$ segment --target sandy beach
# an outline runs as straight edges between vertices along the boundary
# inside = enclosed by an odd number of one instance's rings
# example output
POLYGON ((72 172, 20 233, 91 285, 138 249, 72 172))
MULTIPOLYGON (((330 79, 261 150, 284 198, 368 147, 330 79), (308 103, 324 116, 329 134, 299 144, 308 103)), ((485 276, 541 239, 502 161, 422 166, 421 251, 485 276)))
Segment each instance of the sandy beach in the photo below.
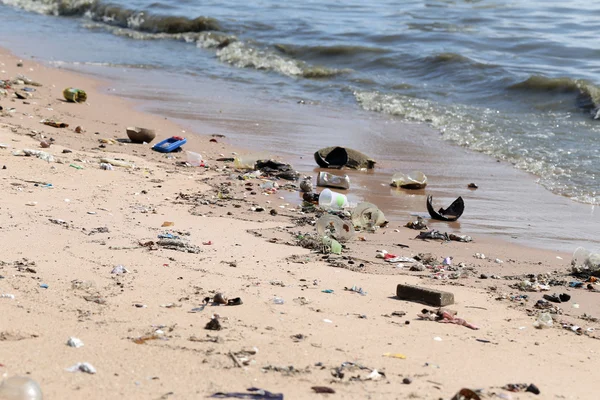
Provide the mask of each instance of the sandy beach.
MULTIPOLYGON (((27 376, 39 383, 45 399, 203 399, 219 392, 244 392, 251 386, 282 394, 287 399, 450 399, 463 388, 477 390, 481 399, 595 399, 594 371, 600 368, 598 338, 600 307, 598 291, 571 287, 571 254, 525 247, 475 235, 469 243, 414 239, 418 232, 395 222, 373 232, 357 232, 339 256, 301 247, 298 238, 313 234, 319 213, 303 211, 296 182, 277 180, 280 189, 274 192, 261 188, 261 178, 239 179, 245 172, 217 159, 244 154, 245 142, 210 136, 216 131, 190 132, 164 118, 136 111, 134 103, 106 94, 106 84, 81 75, 20 59, 0 49, 0 79, 14 80, 21 74, 42 86, 14 83, 0 99, 0 173, 3 195, 0 204, 0 233, 4 244, 0 264, 0 331, 0 372, 4 377, 27 376), (455 303, 447 307, 478 328, 419 319, 422 310, 438 308, 396 298, 396 285, 407 284, 454 293, 455 303), (206 167, 185 167, 186 152, 163 154, 151 151, 151 145, 127 143, 125 129, 129 126, 149 127, 157 131, 155 142, 174 135, 186 136, 185 150, 201 153, 206 167), (570 294, 571 300, 554 305, 553 327, 538 330, 533 326, 541 310, 534 307, 544 294, 570 294), (430 259, 429 265, 391 263, 376 257, 379 248, 400 256, 430 259), (89 97, 83 105, 64 101, 62 91, 66 86, 84 89, 89 97), (541 394, 506 390, 508 384, 536 385, 541 394), (19 155, 26 148, 50 153, 55 161, 19 155), (101 158, 121 160, 130 166, 101 170, 101 158), (240 305, 218 305, 211 301, 218 292, 228 299, 241 298, 240 305), (66 371, 81 361, 93 365, 95 373, 66 371), (524 281, 539 283, 545 291, 519 290, 524 281), (39 122, 46 118, 69 125, 58 129, 39 122), (24 87, 34 87, 24 100, 14 97, 24 87), (71 336, 85 343, 78 349, 66 344, 71 336), (222 329, 204 329, 216 315, 222 329), (318 394, 312 387, 327 387, 336 393, 318 394), (42 149, 40 141, 52 144, 42 149)), ((436 223, 435 228, 444 231, 444 223, 436 223)))

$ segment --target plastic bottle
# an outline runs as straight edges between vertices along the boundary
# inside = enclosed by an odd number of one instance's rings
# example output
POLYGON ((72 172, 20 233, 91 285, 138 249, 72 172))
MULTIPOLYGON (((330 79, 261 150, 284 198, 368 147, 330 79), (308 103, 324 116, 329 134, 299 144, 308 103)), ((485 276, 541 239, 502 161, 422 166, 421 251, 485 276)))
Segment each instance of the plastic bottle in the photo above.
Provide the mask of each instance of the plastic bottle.
POLYGON ((328 172, 320 172, 317 181, 317 186, 327 187, 331 187, 344 189, 348 189, 350 184, 348 175, 341 176, 337 176, 328 172))
POLYGON ((14 376, 6 379, 0 383, 0 400, 42 400, 43 398, 42 391, 37 382, 27 377, 14 376))

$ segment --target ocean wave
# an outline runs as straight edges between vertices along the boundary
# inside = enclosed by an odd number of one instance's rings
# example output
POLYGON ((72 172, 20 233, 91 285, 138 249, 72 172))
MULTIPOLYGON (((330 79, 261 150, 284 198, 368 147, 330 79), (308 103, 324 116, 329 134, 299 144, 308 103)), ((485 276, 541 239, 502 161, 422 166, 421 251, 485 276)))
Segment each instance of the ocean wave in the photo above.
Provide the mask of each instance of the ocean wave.
MULTIPOLYGON (((0 4, 4 4, 43 14, 58 16, 78 16, 93 21, 83 24, 85 28, 92 30, 105 30, 115 35, 136 40, 176 40, 195 44, 198 48, 216 49, 216 55, 219 60, 236 67, 272 71, 291 77, 301 77, 311 79, 323 79, 351 72, 349 69, 338 69, 312 65, 282 54, 277 51, 243 42, 233 35, 229 35, 222 32, 216 20, 208 17, 200 17, 193 19, 183 17, 152 15, 142 11, 131 10, 94 0, 0 0, 0 4)), ((344 52, 341 48, 331 52, 344 52)))
POLYGON ((576 95, 575 103, 577 107, 584 109, 595 109, 600 103, 600 88, 587 80, 578 79, 574 79, 567 77, 551 78, 543 76, 535 75, 523 81, 512 85, 507 88, 510 90, 519 90, 531 92, 543 92, 566 93, 572 93, 576 95))
POLYGON ((236 41, 217 50, 217 57, 221 61, 240 68, 253 68, 259 70, 268 70, 292 77, 317 78, 326 78, 350 72, 350 70, 344 69, 334 69, 323 67, 309 65, 301 61, 282 56, 274 52, 267 49, 261 49, 247 44, 240 41, 236 41))
POLYGON ((151 33, 125 28, 121 28, 101 23, 88 23, 83 26, 89 29, 105 30, 115 35, 137 40, 173 40, 194 43, 198 48, 209 49, 216 49, 216 55, 219 60, 238 68, 251 68, 272 71, 291 77, 301 77, 311 79, 329 78, 337 75, 352 72, 347 69, 334 69, 310 65, 304 62, 283 56, 274 51, 262 49, 239 40, 236 36, 214 31, 202 32, 168 33, 151 33))
POLYGON ((199 17, 192 19, 184 17, 159 15, 153 15, 143 11, 132 10, 94 0, 0 0, 0 3, 7 5, 42 14, 58 16, 78 16, 87 18, 93 21, 100 22, 113 26, 135 30, 143 32, 156 33, 176 34, 189 32, 216 31, 220 30, 220 25, 215 19, 207 17, 199 17))
POLYGON ((389 50, 377 47, 359 46, 336 45, 330 46, 299 46, 278 44, 274 47, 279 51, 287 55, 300 58, 303 57, 321 57, 319 58, 354 56, 364 54, 384 54, 389 53, 389 50))
POLYGON ((142 32, 132 29, 118 27, 101 23, 85 23, 82 27, 92 30, 101 30, 106 31, 116 36, 124 37, 135 40, 171 40, 180 41, 188 43, 195 43, 198 47, 205 48, 211 48, 221 46, 228 44, 232 41, 237 40, 234 36, 227 35, 223 33, 210 31, 206 32, 163 33, 158 33, 142 32))
POLYGON ((425 64, 434 65, 458 65, 460 66, 467 65, 472 68, 494 68, 494 65, 486 64, 478 62, 466 56, 460 54, 449 52, 440 53, 430 56, 425 57, 423 60, 425 64))
MULTIPOLYGON (((408 121, 426 123, 440 131, 444 139, 471 150, 486 154, 509 163, 517 168, 538 176, 540 184, 554 193, 568 197, 579 202, 600 205, 600 197, 596 192, 590 192, 585 185, 574 183, 573 177, 582 173, 576 170, 576 162, 571 159, 566 161, 567 155, 558 150, 550 153, 545 148, 532 148, 531 133, 538 129, 538 117, 523 115, 518 119, 519 123, 515 125, 515 119, 508 115, 499 114, 496 110, 456 104, 442 104, 430 100, 393 93, 384 93, 376 91, 355 91, 354 96, 358 104, 365 110, 383 113, 400 117, 408 121), (519 131, 528 133, 528 135, 516 135, 519 131)), ((550 141, 552 135, 547 134, 550 141)))

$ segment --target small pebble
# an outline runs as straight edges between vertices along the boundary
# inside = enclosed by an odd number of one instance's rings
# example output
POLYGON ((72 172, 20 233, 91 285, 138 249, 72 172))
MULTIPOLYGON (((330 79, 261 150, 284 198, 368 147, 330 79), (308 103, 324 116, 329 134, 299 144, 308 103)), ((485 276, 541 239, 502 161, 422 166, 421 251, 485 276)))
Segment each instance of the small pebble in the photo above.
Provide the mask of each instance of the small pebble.
POLYGON ((406 377, 404 378, 403 378, 402 382, 404 383, 402 384, 407 384, 407 385, 412 383, 412 379, 407 377, 406 377))

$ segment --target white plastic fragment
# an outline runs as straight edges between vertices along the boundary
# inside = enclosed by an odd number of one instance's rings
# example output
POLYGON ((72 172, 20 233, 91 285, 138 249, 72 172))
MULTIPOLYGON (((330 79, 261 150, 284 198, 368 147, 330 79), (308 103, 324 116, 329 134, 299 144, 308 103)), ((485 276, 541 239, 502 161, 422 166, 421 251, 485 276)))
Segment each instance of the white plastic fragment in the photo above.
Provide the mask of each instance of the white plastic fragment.
POLYGON ((90 363, 84 362, 80 362, 66 369, 66 371, 71 372, 84 372, 90 374, 96 374, 96 369, 90 363))
POLYGON ((111 272, 111 274, 122 274, 130 272, 122 265, 116 265, 111 272))
POLYGON ((375 368, 370 374, 365 377, 365 380, 379 380, 382 376, 375 368))
POLYGON ((75 337, 69 337, 66 344, 70 347, 79 348, 83 346, 84 345, 83 341, 75 337))

